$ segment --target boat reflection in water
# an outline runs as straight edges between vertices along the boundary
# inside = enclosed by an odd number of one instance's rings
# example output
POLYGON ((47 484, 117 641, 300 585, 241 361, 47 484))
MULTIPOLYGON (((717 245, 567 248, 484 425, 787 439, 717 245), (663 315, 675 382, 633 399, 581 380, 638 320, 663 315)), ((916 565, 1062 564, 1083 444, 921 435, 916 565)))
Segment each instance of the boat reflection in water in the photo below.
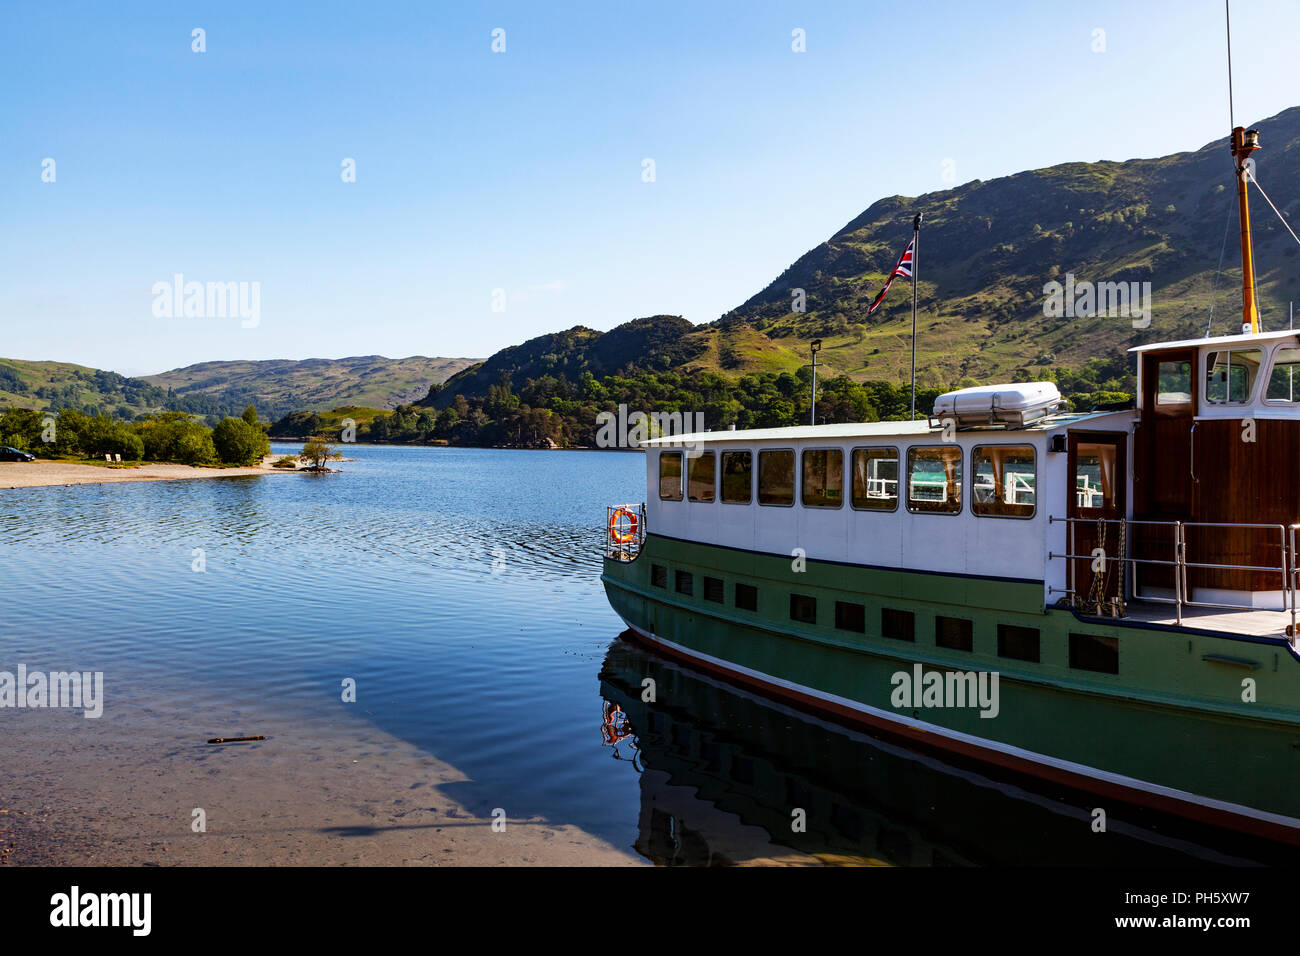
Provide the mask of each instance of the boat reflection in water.
POLYGON ((667 661, 623 638, 610 645, 600 675, 602 742, 629 772, 639 773, 641 801, 635 850, 659 865, 802 864, 898 865, 902 866, 1051 864, 1208 865, 1283 862, 1294 850, 1124 805, 1104 806, 1086 795, 1047 788, 1019 775, 995 780, 987 766, 961 766, 797 711, 667 661), (1096 832, 1094 809, 1106 810, 1105 832, 1096 832), (801 809, 806 827, 795 827, 801 809))

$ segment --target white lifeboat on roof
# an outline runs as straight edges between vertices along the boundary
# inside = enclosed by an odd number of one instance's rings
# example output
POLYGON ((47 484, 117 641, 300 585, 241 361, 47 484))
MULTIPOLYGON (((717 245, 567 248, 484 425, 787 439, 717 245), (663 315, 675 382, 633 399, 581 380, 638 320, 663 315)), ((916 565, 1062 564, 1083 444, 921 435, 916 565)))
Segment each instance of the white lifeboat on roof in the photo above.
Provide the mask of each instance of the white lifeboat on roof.
POLYGON ((1066 404, 1054 382, 1030 382, 969 387, 942 394, 935 401, 933 417, 940 420, 948 418, 954 419, 960 427, 983 425, 1001 425, 1009 427, 1021 427, 1066 410, 1066 404))

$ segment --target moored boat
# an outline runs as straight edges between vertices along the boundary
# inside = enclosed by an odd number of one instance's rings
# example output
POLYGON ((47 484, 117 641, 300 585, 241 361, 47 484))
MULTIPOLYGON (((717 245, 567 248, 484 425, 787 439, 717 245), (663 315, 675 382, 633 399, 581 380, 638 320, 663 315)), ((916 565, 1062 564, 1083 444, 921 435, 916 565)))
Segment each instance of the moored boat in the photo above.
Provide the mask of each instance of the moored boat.
MULTIPOLYGON (((1300 845, 1300 651, 1295 634, 1300 513, 1300 333, 1259 331, 1251 271, 1246 268, 1242 333, 1135 347, 1137 390, 1132 408, 1066 411, 1051 383, 1017 383, 956 391, 940 398, 929 420, 804 426, 667 436, 646 441, 647 501, 610 515, 603 581, 612 606, 640 640, 693 666, 824 715, 1104 796, 1300 845)), ((1239 127, 1232 132, 1245 223, 1245 163, 1258 138, 1239 127)), ((1243 232, 1243 258, 1249 262, 1249 229, 1243 232)))

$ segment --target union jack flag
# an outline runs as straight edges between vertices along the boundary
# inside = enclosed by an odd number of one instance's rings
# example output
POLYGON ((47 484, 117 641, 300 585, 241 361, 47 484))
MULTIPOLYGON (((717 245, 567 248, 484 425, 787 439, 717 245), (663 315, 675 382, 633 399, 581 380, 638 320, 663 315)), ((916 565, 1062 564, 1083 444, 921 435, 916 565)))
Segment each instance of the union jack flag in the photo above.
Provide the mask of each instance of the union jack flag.
POLYGON ((879 308, 895 277, 901 276, 907 278, 912 278, 913 257, 915 237, 908 244, 899 258, 897 263, 885 282, 881 290, 869 306, 867 316, 871 315, 879 308))

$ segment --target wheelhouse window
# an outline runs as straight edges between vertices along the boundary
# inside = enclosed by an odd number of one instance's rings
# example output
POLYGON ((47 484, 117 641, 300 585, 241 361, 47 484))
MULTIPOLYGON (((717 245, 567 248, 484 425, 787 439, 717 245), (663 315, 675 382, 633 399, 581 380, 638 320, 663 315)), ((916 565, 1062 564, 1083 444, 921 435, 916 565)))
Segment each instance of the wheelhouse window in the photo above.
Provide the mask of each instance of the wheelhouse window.
POLYGON ((1157 364, 1156 405, 1175 405, 1191 403, 1192 373, 1191 363, 1186 361, 1162 361, 1157 364))
POLYGON ((761 505, 794 506, 795 467, 795 452, 790 449, 773 449, 758 452, 759 460, 758 498, 761 505))
POLYGON ((839 449, 810 449, 803 452, 802 469, 801 499, 804 507, 839 508, 843 502, 843 452, 839 449))
POLYGON ((857 448, 852 451, 852 481, 851 502, 852 508, 864 510, 896 511, 898 500, 899 463, 898 449, 891 447, 880 448, 857 448))
POLYGON ((1036 501, 1036 471, 1034 447, 1026 445, 995 445, 991 446, 977 446, 972 453, 972 512, 981 516, 1028 518, 1034 516, 1036 501))
POLYGON ((753 470, 753 457, 751 451, 729 451, 721 453, 721 495, 723 503, 750 503, 752 496, 753 470))
POLYGON ((716 460, 714 451, 707 451, 688 458, 687 496, 690 501, 703 502, 713 502, 715 498, 716 460))
POLYGON ((1259 349, 1244 349, 1218 351, 1207 353, 1205 400, 1212 404, 1240 404, 1249 401, 1263 358, 1263 351, 1259 349))
POLYGON ((1117 446, 1109 443, 1104 444, 1081 442, 1076 446, 1074 484, 1077 506, 1082 509, 1104 508, 1111 509, 1115 507, 1117 446))
POLYGON ((681 501, 683 497, 682 482, 682 452, 661 452, 659 458, 659 495, 661 500, 681 501))
POLYGON ((1266 403, 1294 403, 1300 401, 1300 349, 1292 348, 1280 348, 1275 354, 1272 369, 1268 381, 1265 397, 1266 403))
POLYGON ((913 447, 908 449, 908 508, 911 512, 953 514, 961 511, 962 469, 962 449, 954 445, 913 447))

